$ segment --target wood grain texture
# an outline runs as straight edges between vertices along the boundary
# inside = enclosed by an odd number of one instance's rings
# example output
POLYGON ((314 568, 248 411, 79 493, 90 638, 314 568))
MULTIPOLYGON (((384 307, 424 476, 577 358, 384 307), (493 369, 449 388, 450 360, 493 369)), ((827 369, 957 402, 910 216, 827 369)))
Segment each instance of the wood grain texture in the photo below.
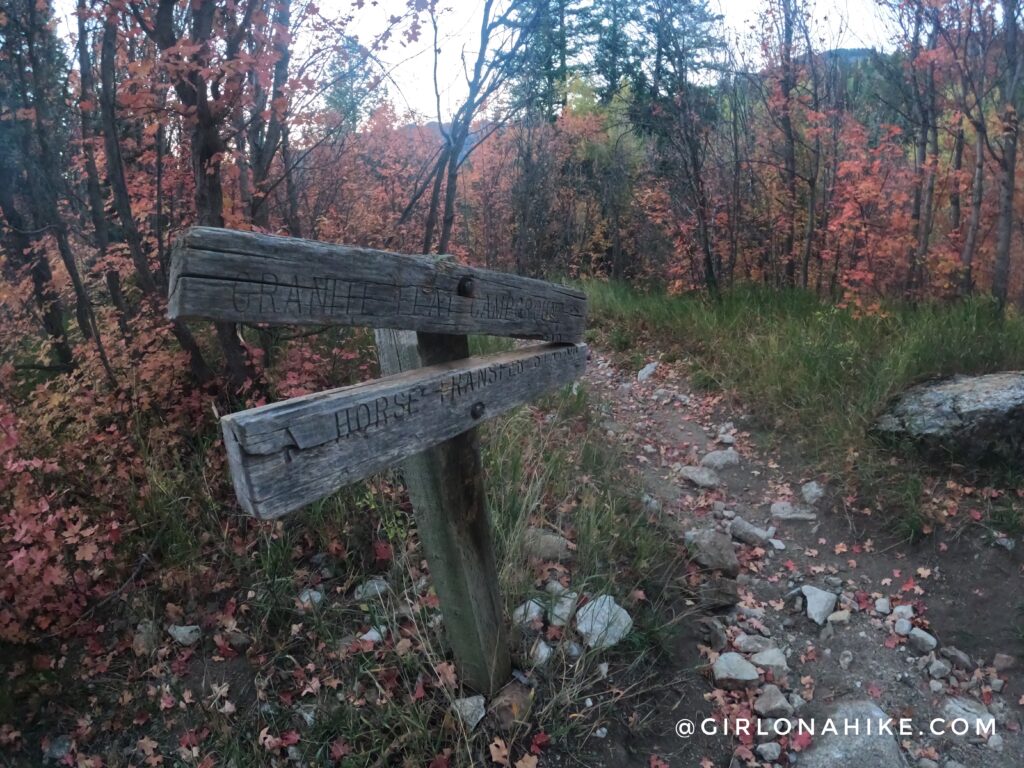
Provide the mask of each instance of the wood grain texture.
MULTIPOLYGON (((430 569, 431 579, 438 596, 447 635, 463 685, 491 696, 507 682, 511 674, 511 661, 486 500, 477 429, 472 429, 405 459, 399 466, 413 506, 418 531, 430 569)), ((421 365, 460 359, 468 354, 466 337, 412 333, 408 331, 376 330, 376 337, 381 370, 388 375, 414 369, 421 365)))
POLYGON ((586 298, 580 290, 515 275, 459 265, 451 258, 439 259, 216 228, 196 227, 184 232, 172 251, 168 315, 172 318, 203 318, 223 321, 278 324, 367 326, 450 334, 485 334, 565 342, 580 341, 585 326, 586 298))
POLYGON ((548 390, 564 385, 581 375, 586 361, 586 345, 546 344, 492 356, 445 362, 344 388, 313 394, 236 413, 220 419, 237 498, 247 512, 261 518, 274 518, 319 499, 348 484, 468 430, 485 420, 533 399, 548 390))

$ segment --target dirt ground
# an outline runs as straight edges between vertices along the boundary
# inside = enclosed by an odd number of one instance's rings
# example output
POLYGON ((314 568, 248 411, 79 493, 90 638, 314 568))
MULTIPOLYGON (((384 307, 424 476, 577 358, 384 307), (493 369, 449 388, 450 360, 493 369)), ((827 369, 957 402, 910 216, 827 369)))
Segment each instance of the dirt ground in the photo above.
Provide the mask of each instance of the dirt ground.
MULTIPOLYGON (((778 526, 773 535, 783 547, 740 545, 739 607, 717 613, 732 646, 738 633, 766 637, 786 653, 790 671, 785 689, 808 701, 794 717, 818 716, 837 701, 871 700, 889 716, 911 719, 917 732, 899 739, 907 765, 1024 766, 1024 739, 1019 732, 1024 689, 1020 680, 1022 547, 994 541, 993 532, 980 524, 935 533, 914 544, 898 539, 880 517, 854 508, 826 483, 813 521, 776 521, 771 517, 771 503, 785 500, 801 504, 801 485, 814 479, 797 453, 753 433, 757 418, 721 396, 695 392, 689 387, 681 365, 662 363, 648 380, 639 383, 636 370, 619 370, 610 359, 595 351, 586 376, 593 406, 609 439, 621 445, 647 490, 652 522, 681 539, 688 530, 726 526, 733 513, 758 527, 778 526), (931 734, 931 722, 955 696, 977 702, 995 717, 997 739, 931 734), (852 610, 848 621, 816 625, 795 605, 793 594, 806 584, 845 595, 852 610), (930 653, 915 652, 894 630, 894 618, 875 611, 877 598, 913 607, 913 624, 937 638, 938 646, 930 653), (739 464, 719 471, 719 486, 701 490, 679 475, 681 467, 698 464, 706 452, 728 448, 730 442, 740 456, 739 464), (927 667, 950 645, 971 657, 970 669, 933 680, 927 667), (1001 662, 998 673, 992 666, 995 653, 1015 657, 1001 662)), ((718 714, 743 712, 757 696, 755 691, 727 693, 717 688, 708 667, 719 652, 697 645, 708 641, 685 633, 678 639, 677 662, 695 667, 694 687, 666 697, 647 733, 655 734, 643 744, 628 743, 615 729, 591 760, 609 765, 657 765, 649 755, 656 754, 670 766, 714 766, 732 764, 773 765, 753 751, 758 744, 721 736, 681 739, 674 734, 674 722, 683 716, 697 722, 714 708, 718 714)), ((800 745, 785 741, 775 764, 801 764, 800 745)), ((843 758, 845 766, 860 766, 856 753, 843 758)))

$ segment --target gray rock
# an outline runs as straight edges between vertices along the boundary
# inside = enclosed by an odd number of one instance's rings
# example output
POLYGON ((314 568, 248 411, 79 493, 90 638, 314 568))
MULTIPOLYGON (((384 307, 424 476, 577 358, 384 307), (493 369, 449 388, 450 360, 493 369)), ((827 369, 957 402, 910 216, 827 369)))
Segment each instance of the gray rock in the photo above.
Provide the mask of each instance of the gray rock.
POLYGON ((938 644, 936 638, 927 632, 919 628, 915 627, 911 631, 908 637, 908 642, 911 647, 918 652, 923 654, 934 650, 938 644))
POLYGON ((733 519, 729 525, 729 532, 734 539, 747 544, 758 546, 764 545, 769 538, 768 531, 752 524, 738 516, 733 519))
POLYGON ((715 682, 719 687, 729 690, 741 689, 756 685, 760 679, 756 668, 740 654, 733 652, 729 652, 720 655, 713 665, 712 670, 715 682))
POLYGON ((578 593, 572 592, 567 592, 555 599, 549 612, 549 622, 552 626, 559 627, 563 627, 567 625, 576 607, 579 597, 578 593))
POLYGON ((543 561, 565 562, 572 559, 572 550, 571 543, 564 537, 552 532, 537 528, 529 527, 523 534, 523 545, 524 551, 527 556, 543 561))
POLYGON ((710 529, 705 529, 686 536, 686 544, 696 561, 706 569, 720 571, 727 576, 734 577, 739 573, 740 565, 730 537, 723 533, 710 529))
POLYGON ((531 628, 535 622, 543 620, 545 609, 543 604, 538 599, 530 599, 519 606, 513 611, 512 618, 514 623, 521 628, 531 628))
POLYGON ((963 697, 952 697, 945 701, 942 708, 942 714, 947 723, 961 718, 969 724, 969 730, 971 734, 977 733, 979 724, 985 728, 993 727, 995 719, 989 710, 979 701, 963 697))
POLYGON ((772 673, 773 680, 779 681, 783 679, 789 671, 787 661, 783 652, 779 649, 773 647, 759 652, 753 655, 750 660, 754 665, 772 673))
POLYGON ((748 654, 756 654, 771 648, 775 647, 772 641, 767 638, 755 635, 748 635, 744 633, 738 634, 733 642, 734 647, 740 652, 748 654))
POLYGON ((951 454, 961 461, 979 463, 989 460, 1020 461, 1024 456, 1024 372, 1017 371, 975 376, 956 376, 950 379, 919 385, 904 392, 875 423, 875 432, 895 441, 914 443, 927 455, 946 462, 951 454))
POLYGON ((816 481, 811 481, 801 486, 801 496, 804 502, 809 506, 813 506, 825 496, 825 489, 821 484, 816 481))
POLYGON ((716 652, 721 652, 728 644, 728 637, 724 627, 718 619, 710 617, 703 617, 697 621, 697 628, 702 638, 711 649, 716 652))
POLYGON ((789 693, 788 699, 790 703, 793 708, 794 712, 798 712, 802 707, 806 705, 806 701, 797 693, 789 693))
POLYGON ((938 694, 945 690, 945 683, 940 680, 933 679, 929 681, 929 690, 934 694, 938 694))
POLYGON ((1001 735, 997 733, 993 733, 988 738, 986 746, 990 749, 997 752, 1002 752, 1004 743, 1001 735))
POLYGON ((699 487, 709 489, 717 488, 721 482, 720 478, 714 470, 704 467, 699 467, 687 465, 680 468, 680 475, 686 480, 699 487))
POLYGON ((578 610, 576 616, 576 628, 588 647, 602 649, 612 647, 624 638, 630 632, 633 622, 627 611, 617 604, 611 596, 602 595, 589 602, 578 610))
POLYGON ((820 589, 811 585, 804 585, 801 590, 806 600, 806 615, 813 621, 820 625, 824 625, 828 617, 833 611, 838 597, 833 593, 820 589))
POLYGON ((730 608, 739 602, 738 584, 736 580, 729 578, 711 576, 699 586, 698 593, 701 606, 707 610, 716 610, 730 608))
POLYGON ((179 644, 185 646, 191 646, 196 644, 201 639, 202 633, 201 628, 197 625, 182 625, 172 624, 167 629, 168 634, 179 644))
POLYGON ((637 378, 638 382, 644 382, 651 378, 659 366, 659 362, 651 362, 642 367, 637 374, 637 378))
POLYGON ((894 624, 894 631, 897 635, 904 636, 909 636, 913 629, 913 625, 908 619, 900 618, 894 624))
POLYGON ((949 676, 952 670, 952 665, 947 661, 941 659, 937 659, 928 665, 928 673, 931 678, 938 680, 949 676))
POLYGON ((939 768, 939 764, 936 762, 927 758, 920 758, 917 764, 917 768, 939 768))
POLYGON ((875 599, 874 610, 881 615, 888 615, 891 611, 891 603, 889 598, 882 598, 875 599))
POLYGON ((653 514, 660 512, 662 508, 661 502, 655 497, 650 494, 645 493, 642 497, 642 503, 646 512, 653 514))
POLYGON ((387 594, 390 588, 388 581, 381 577, 372 577, 355 588, 353 595, 354 599, 361 601, 369 600, 381 597, 387 594))
POLYGON ((781 521, 815 521, 817 517, 816 513, 812 510, 806 507, 800 506, 795 506, 791 503, 787 501, 776 501, 771 506, 770 513, 772 517, 781 521))
POLYGON ((774 684, 765 685, 763 690, 754 703, 754 711, 763 717, 770 717, 774 718, 787 717, 793 715, 793 708, 780 689, 774 684))
POLYGON ((786 549, 786 545, 780 539, 774 538, 770 538, 769 543, 775 550, 779 551, 783 551, 786 549))
POLYGON ((779 759, 781 755, 781 746, 774 741, 758 745, 756 751, 759 757, 769 763, 773 763, 779 759))
POLYGON ((914 616, 914 611, 912 606, 908 605, 898 605, 893 607, 891 611, 892 616, 897 619, 904 619, 911 620, 914 616))
POLYGON ((968 767, 959 762, 954 760, 947 760, 944 764, 943 768, 966 768, 968 767))
POLYGON ((712 451, 706 454, 701 460, 701 466, 714 470, 720 470, 740 464, 740 456, 733 448, 727 448, 729 449, 712 451))
POLYGON ((467 696, 464 698, 457 698, 452 703, 452 708, 469 731, 474 729, 487 713, 486 702, 482 696, 467 696))
POLYGON ((811 747, 799 755, 799 768, 882 768, 907 768, 907 764, 895 736, 879 732, 878 723, 889 719, 885 712, 869 700, 841 702, 828 710, 822 720, 830 718, 836 725, 837 733, 820 733, 815 736, 811 747), (859 724, 858 733, 852 733, 854 727, 844 728, 844 723, 852 724, 855 720, 859 724))

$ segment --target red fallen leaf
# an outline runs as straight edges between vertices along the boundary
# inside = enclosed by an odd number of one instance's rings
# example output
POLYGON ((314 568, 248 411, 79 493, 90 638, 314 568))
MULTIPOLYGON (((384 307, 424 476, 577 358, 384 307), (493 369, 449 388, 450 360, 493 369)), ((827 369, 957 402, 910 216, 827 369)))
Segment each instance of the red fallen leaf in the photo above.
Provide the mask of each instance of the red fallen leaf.
POLYGON ((450 768, 450 750, 445 750, 445 753, 439 754, 434 757, 429 764, 427 768, 450 768))
POLYGON ((653 754, 649 756, 648 763, 648 768, 670 768, 669 764, 657 755, 653 754))
POLYGON ((813 739, 810 733, 806 731, 801 731, 791 737, 789 745, 794 751, 799 752, 808 748, 811 744, 813 739))
POLYGON ((300 734, 295 730, 284 732, 280 737, 280 744, 285 747, 297 744, 300 740, 300 734))
POLYGON ((867 592, 861 590, 856 592, 854 596, 860 610, 864 611, 872 606, 873 602, 870 596, 867 592))
POLYGON ((905 592, 912 591, 916 587, 916 583, 912 575, 907 580, 900 588, 900 592, 905 592))
POLYGON ((784 561, 783 566, 791 572, 797 571, 797 566, 791 559, 784 561))
POLYGON ((530 747, 530 752, 536 755, 541 754, 542 750, 549 746, 551 742, 550 736, 543 731, 539 731, 533 735, 530 747))
POLYGON ((894 634, 890 634, 884 641, 884 646, 889 649, 895 649, 899 644, 899 637, 894 634))
POLYGON ((393 548, 389 542, 381 540, 375 540, 373 543, 373 548, 375 560, 385 563, 390 562, 393 558, 393 548))
MULTIPOLYGON (((329 750, 329 754, 332 760, 338 761, 352 752, 351 746, 343 739, 336 739, 331 744, 329 750)), ((436 767, 432 761, 431 768, 447 768, 447 763, 436 767)))
POLYGON ((883 692, 882 686, 877 681, 873 681, 867 685, 867 692, 873 699, 880 700, 883 692))
POLYGON ((982 513, 976 509, 971 509, 969 513, 970 517, 976 522, 981 521, 982 517, 982 513))
POLYGON ((422 700, 426 696, 422 675, 417 678, 416 686, 411 696, 414 701, 422 700))

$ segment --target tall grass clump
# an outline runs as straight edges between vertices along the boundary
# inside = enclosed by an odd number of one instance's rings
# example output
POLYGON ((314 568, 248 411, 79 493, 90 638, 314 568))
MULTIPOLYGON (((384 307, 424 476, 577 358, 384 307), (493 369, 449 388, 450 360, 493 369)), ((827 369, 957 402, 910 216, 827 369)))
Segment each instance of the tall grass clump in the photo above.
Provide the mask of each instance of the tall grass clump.
POLYGON ((672 296, 656 293, 641 294, 622 284, 593 281, 586 283, 593 329, 618 341, 613 347, 622 350, 624 337, 630 337, 635 347, 688 356, 695 383, 736 391, 765 420, 765 425, 801 439, 808 453, 839 464, 856 451, 864 464, 871 463, 870 425, 893 397, 913 384, 935 377, 1024 369, 1024 319, 1018 313, 1000 317, 993 302, 980 298, 951 303, 930 303, 911 306, 890 304, 871 314, 825 304, 808 292, 747 285, 726 292, 718 302, 700 296, 672 296))

